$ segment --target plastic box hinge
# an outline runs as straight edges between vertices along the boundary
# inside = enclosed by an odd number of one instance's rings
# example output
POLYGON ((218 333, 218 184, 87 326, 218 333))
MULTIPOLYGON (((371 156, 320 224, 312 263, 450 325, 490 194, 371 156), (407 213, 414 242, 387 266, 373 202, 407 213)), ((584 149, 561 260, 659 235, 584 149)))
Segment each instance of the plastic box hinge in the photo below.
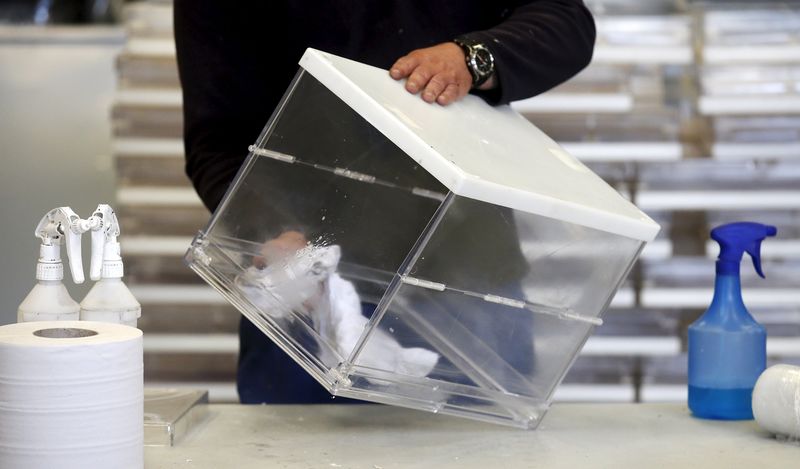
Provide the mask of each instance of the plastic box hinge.
POLYGON ((334 170, 334 174, 356 180, 360 182, 370 183, 374 183, 376 179, 374 176, 359 172, 337 167, 334 170))
POLYGON ((412 193, 419 196, 428 198, 440 201, 444 201, 446 197, 446 194, 425 189, 417 187, 412 187, 412 193))
POLYGON ((250 145, 247 150, 256 155, 268 157, 277 160, 288 163, 293 163, 296 161, 296 157, 278 152, 273 151, 260 148, 254 145, 250 145))
MULTIPOLYGON (((584 316, 564 308, 558 308, 500 296, 491 294, 487 294, 480 297, 485 301, 521 309, 527 309, 533 312, 558 317, 559 319, 583 322, 598 326, 603 324, 602 318, 584 316)), ((469 296, 474 296, 468 292, 469 296)))
POLYGON ((500 304, 520 309, 524 309, 526 305, 524 301, 517 300, 513 299, 490 294, 488 294, 483 296, 483 300, 489 302, 500 304))
POLYGON ((328 370, 328 376, 331 382, 331 391, 334 395, 339 389, 348 389, 352 386, 352 382, 349 377, 351 370, 351 366, 343 362, 328 370))
POLYGON ((209 242, 204 233, 201 230, 195 237, 187 254, 187 261, 192 262, 197 262, 208 267, 212 262, 212 257, 205 253, 204 248, 208 246, 209 242))
MULTIPOLYGON (((442 202, 446 199, 446 194, 418 187, 406 188, 390 182, 381 180, 373 175, 339 167, 330 167, 319 164, 311 164, 305 163, 314 168, 320 170, 330 172, 338 176, 344 177, 361 182, 370 184, 377 183, 392 188, 409 191, 413 194, 422 197, 428 198, 442 202)), ((259 156, 265 156, 280 161, 288 163, 298 163, 303 164, 303 161, 298 159, 294 156, 262 148, 255 145, 249 145, 248 150, 252 153, 259 156)))
POLYGON ((568 309, 551 307, 511 298, 490 294, 482 294, 450 288, 445 284, 417 278, 406 275, 401 277, 401 281, 406 284, 437 291, 443 291, 447 290, 457 292, 484 300, 484 301, 520 309, 527 309, 531 312, 553 316, 563 320, 576 321, 583 322, 598 326, 603 324, 603 319, 596 317, 587 317, 574 312, 568 309))
POLYGON ((433 290, 438 291, 444 291, 446 288, 446 284, 420 279, 406 275, 401 277, 401 281, 406 284, 410 285, 433 290))

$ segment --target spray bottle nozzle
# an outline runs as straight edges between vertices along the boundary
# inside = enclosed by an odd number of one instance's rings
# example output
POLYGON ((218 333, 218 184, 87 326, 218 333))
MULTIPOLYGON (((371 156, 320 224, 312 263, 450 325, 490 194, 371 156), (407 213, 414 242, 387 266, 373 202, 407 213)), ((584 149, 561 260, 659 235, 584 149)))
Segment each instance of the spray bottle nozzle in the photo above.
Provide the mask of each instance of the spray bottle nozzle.
POLYGON ((744 253, 747 252, 752 258, 756 272, 763 278, 765 277, 762 270, 760 252, 761 242, 767 237, 777 235, 777 227, 753 222, 737 222, 718 226, 711 231, 711 238, 718 242, 720 246, 720 253, 718 259, 718 268, 721 273, 738 273, 738 267, 744 253))
POLYGON ((84 278, 81 255, 81 238, 82 230, 80 224, 81 220, 70 207, 59 207, 48 212, 40 221, 35 230, 34 234, 42 240, 42 246, 40 250, 40 265, 45 264, 59 265, 57 269, 52 270, 50 274, 46 273, 49 269, 42 270, 37 266, 37 277, 43 277, 39 280, 60 280, 63 275, 61 265, 60 246, 65 243, 70 264, 70 268, 75 284, 83 283, 84 278))

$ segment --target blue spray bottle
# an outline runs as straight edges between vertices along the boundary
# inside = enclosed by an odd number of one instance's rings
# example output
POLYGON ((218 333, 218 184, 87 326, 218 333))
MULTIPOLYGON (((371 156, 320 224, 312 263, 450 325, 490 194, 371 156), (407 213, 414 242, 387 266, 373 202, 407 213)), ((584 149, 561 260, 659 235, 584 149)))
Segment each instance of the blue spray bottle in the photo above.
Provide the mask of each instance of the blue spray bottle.
POLYGON ((763 278, 760 256, 761 243, 766 237, 776 235, 777 229, 773 226, 749 222, 741 222, 719 226, 711 231, 711 238, 720 244, 720 254, 716 262, 716 276, 713 300, 707 311, 688 328, 688 379, 689 389, 688 400, 689 408, 695 416, 703 418, 731 420, 752 419, 752 391, 757 379, 766 367, 766 331, 749 313, 742 299, 740 277, 740 262, 745 251, 751 256, 757 273, 763 278))

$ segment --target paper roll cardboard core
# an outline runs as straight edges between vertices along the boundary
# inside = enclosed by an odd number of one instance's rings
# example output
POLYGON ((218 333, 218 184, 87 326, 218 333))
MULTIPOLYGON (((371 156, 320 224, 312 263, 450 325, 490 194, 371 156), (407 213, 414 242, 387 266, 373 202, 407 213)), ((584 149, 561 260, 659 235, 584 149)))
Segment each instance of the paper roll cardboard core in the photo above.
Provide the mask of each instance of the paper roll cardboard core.
POLYGON ((51 338, 79 338, 97 335, 97 332, 89 329, 71 328, 49 328, 35 331, 33 334, 40 337, 51 338))

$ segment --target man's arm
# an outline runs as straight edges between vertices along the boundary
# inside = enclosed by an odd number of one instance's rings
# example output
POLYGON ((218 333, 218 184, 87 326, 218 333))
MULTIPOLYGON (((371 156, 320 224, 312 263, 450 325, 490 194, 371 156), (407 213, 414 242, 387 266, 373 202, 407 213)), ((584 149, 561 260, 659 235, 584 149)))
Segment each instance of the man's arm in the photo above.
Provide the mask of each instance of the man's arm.
MULTIPOLYGON (((295 65, 256 60, 259 44, 266 43, 281 34, 277 25, 269 24, 255 31, 247 20, 247 15, 262 16, 260 12, 253 12, 250 6, 245 7, 236 2, 185 0, 174 0, 174 24, 178 67, 183 94, 184 137, 186 156, 186 172, 206 207, 213 212, 247 155, 247 146, 256 140, 291 75, 284 76, 269 72, 266 67, 272 66, 279 71, 294 72, 295 65), (269 77, 281 80, 279 89, 271 85, 269 77)), ((273 7, 274 15, 280 15, 279 7, 273 7)))
MULTIPOLYGON (((461 36, 484 44, 494 56, 496 73, 494 83, 488 83, 475 92, 493 104, 502 104, 537 95, 567 80, 586 66, 591 60, 596 33, 593 18, 581 0, 537 0, 523 3, 512 11, 504 21, 489 30, 472 32, 461 36)), ((422 94, 423 100, 446 105, 462 97, 470 90, 471 78, 462 53, 458 57, 459 47, 454 44, 446 43, 429 48, 416 50, 401 58, 391 67, 390 74, 395 79, 407 78, 406 87, 409 92, 422 94)))

